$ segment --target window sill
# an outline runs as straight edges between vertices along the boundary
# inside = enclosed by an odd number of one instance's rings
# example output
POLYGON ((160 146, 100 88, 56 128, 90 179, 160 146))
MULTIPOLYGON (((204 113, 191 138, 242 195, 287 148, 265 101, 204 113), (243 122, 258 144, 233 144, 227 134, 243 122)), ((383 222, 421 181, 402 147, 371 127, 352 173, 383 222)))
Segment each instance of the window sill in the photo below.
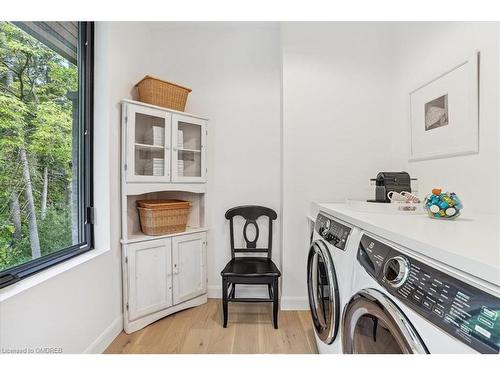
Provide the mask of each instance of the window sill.
POLYGON ((1 289, 0 292, 0 303, 14 296, 40 284, 78 266, 102 255, 108 252, 110 249, 94 249, 56 265, 22 280, 16 283, 1 289))

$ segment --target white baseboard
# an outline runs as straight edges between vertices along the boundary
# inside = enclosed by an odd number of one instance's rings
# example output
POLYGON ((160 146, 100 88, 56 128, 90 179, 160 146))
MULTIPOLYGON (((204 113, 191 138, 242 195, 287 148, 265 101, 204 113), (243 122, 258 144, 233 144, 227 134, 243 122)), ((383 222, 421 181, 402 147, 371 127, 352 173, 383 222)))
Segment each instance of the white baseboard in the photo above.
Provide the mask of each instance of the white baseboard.
POLYGON ((208 298, 220 299, 222 295, 221 294, 221 287, 216 285, 207 285, 207 294, 208 298))
POLYGON ((118 335, 122 332, 123 328, 123 315, 120 315, 113 321, 111 325, 107 327, 97 339, 90 345, 87 348, 84 352, 86 354, 99 354, 104 352, 104 351, 118 335))
POLYGON ((290 297, 282 296, 280 306, 282 310, 308 310, 310 309, 309 304, 308 297, 290 297))
MULTIPOLYGON (((268 290, 266 285, 238 285, 236 291, 236 297, 247 298, 264 298, 268 297, 268 290)), ((220 285, 208 285, 207 288, 208 298, 218 298, 218 299, 222 298, 222 289, 220 285)))

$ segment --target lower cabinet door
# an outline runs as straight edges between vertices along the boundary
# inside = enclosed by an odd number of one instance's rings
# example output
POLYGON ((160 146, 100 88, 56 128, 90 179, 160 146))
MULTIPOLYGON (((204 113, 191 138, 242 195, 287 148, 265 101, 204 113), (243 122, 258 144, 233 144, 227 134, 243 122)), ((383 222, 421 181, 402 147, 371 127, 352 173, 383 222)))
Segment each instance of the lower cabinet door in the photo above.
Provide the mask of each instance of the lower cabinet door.
POLYGON ((206 232, 187 235, 177 236, 172 238, 173 272, 173 303, 178 304, 185 301, 200 295, 206 293, 206 232))
POLYGON ((136 243, 127 246, 128 268, 128 308, 129 320, 134 320, 143 316, 159 311, 168 307, 172 306, 172 279, 171 242, 170 238, 136 243))

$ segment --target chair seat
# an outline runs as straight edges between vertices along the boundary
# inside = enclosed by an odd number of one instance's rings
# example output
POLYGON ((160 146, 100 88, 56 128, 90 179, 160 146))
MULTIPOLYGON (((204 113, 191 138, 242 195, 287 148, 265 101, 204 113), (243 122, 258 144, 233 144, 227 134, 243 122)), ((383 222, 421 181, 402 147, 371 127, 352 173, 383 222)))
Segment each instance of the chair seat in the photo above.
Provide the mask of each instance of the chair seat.
POLYGON ((265 257, 238 257, 229 261, 221 273, 222 276, 236 276, 251 277, 268 276, 279 277, 281 273, 272 260, 265 257))

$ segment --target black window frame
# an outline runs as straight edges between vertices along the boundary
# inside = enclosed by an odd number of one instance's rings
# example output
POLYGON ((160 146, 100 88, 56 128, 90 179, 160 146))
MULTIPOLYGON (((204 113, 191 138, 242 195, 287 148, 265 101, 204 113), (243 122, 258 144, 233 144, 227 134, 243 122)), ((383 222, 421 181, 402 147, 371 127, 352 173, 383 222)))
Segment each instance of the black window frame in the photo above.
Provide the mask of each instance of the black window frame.
POLYGON ((60 263, 94 249, 93 168, 93 108, 94 66, 94 22, 78 22, 79 36, 78 61, 77 61, 79 85, 78 94, 78 102, 79 110, 78 114, 79 174, 79 217, 83 219, 83 223, 79 223, 83 239, 80 243, 44 256, 10 268, 0 272, 0 289, 10 285, 60 263))

